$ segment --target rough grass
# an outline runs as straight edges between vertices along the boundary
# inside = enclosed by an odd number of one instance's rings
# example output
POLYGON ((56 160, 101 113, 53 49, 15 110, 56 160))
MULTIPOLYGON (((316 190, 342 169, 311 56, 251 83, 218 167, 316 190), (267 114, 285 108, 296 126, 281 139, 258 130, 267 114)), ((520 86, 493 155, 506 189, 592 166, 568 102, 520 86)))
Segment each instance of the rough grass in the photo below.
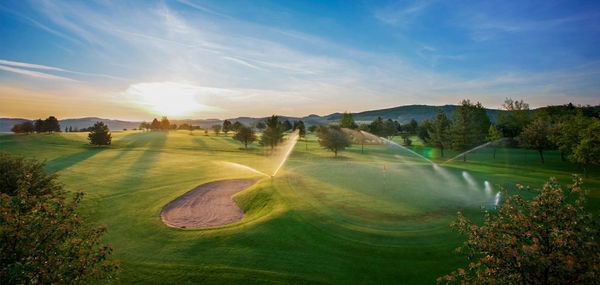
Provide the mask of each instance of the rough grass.
MULTIPOLYGON (((273 172, 281 156, 253 144, 247 151, 229 136, 206 136, 201 131, 190 135, 188 131, 154 132, 127 131, 113 133, 113 144, 107 148, 86 145, 86 133, 0 136, 0 150, 47 160, 47 171, 58 172, 68 191, 82 189, 85 193, 83 211, 93 222, 107 224, 109 230, 105 239, 116 247, 115 258, 122 262, 122 283, 243 283, 247 284, 318 283, 357 284, 433 283, 436 277, 464 264, 463 258, 452 253, 464 238, 451 231, 448 225, 460 209, 477 220, 481 215, 478 209, 485 197, 481 183, 486 180, 495 185, 510 187, 517 183, 539 186, 552 175, 566 184, 572 172, 581 172, 576 165, 561 161, 557 152, 546 152, 546 164, 541 164, 536 152, 500 148, 494 161, 489 148, 469 155, 466 164, 459 159, 448 164, 446 168, 457 181, 443 182, 425 161, 395 147, 367 145, 362 155, 360 146, 354 146, 341 153, 341 158, 333 159, 332 154, 320 148, 313 137, 299 142, 284 169, 273 179, 221 163, 227 161, 246 165, 269 174, 273 172), (161 224, 160 211, 165 204, 198 185, 211 181, 231 178, 256 178, 258 183, 233 197, 246 213, 246 218, 238 223, 207 229, 173 229, 161 224), (468 171, 481 189, 465 189, 461 171, 468 171)), ((589 207, 597 213, 600 196, 600 171, 594 167, 584 185, 590 190, 589 207)), ((440 164, 452 155, 446 151, 447 158, 440 158, 437 151, 418 145, 411 148, 440 164)))

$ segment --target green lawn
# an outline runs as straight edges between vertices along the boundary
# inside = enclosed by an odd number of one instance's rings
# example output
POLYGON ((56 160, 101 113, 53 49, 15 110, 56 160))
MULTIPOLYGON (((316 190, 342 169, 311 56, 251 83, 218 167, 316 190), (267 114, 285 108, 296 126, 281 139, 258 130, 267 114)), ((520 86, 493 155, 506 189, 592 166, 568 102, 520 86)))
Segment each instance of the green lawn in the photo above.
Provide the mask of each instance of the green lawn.
MULTIPOLYGON (((498 149, 495 161, 491 149, 483 149, 469 155, 466 163, 458 159, 437 170, 426 161, 397 147, 366 144, 364 155, 356 145, 343 152, 338 159, 319 147, 314 137, 298 142, 289 160, 276 177, 272 179, 227 163, 238 163, 272 175, 279 162, 282 150, 268 151, 254 144, 247 150, 229 136, 205 136, 202 131, 191 134, 187 131, 153 132, 114 132, 112 146, 99 148, 87 145, 86 133, 19 135, 0 135, 0 150, 47 160, 47 171, 60 173, 60 179, 69 191, 82 189, 86 194, 82 208, 92 221, 107 224, 109 230, 104 239, 115 246, 115 258, 122 262, 122 283, 253 283, 257 284, 288 283, 386 284, 395 283, 434 283, 436 278, 464 264, 464 259, 453 252, 463 238, 450 230, 449 225, 459 209, 477 220, 481 219, 480 206, 490 204, 499 186, 507 187, 510 195, 515 183, 539 186, 551 175, 565 183, 569 182, 571 173, 581 173, 576 165, 561 161, 557 152, 546 152, 546 164, 542 165, 536 152, 517 149, 498 149), (246 218, 235 224, 206 229, 176 229, 165 226, 160 219, 160 211, 165 204, 198 185, 211 181, 233 178, 255 178, 259 183, 233 197, 246 213, 246 218), (494 187, 491 194, 484 191, 484 180, 494 187), (474 184, 467 183, 463 175, 470 177, 474 184)), ((600 170, 594 166, 584 184, 589 191, 588 207, 598 214, 600 197, 600 170)), ((418 145, 410 148, 439 164, 456 154, 448 151, 443 159, 437 150, 418 145)))

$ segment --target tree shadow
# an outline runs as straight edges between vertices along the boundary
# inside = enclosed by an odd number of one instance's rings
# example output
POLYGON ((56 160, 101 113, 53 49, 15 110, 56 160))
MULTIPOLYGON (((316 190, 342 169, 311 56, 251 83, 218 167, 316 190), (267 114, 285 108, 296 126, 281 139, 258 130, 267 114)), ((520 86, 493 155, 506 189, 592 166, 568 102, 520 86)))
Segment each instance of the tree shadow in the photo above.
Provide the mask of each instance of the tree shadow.
POLYGON ((152 132, 152 138, 148 140, 148 146, 143 152, 141 156, 132 164, 127 173, 126 179, 141 179, 145 178, 148 172, 153 166, 157 160, 161 153, 162 149, 165 145, 168 132, 152 132))
POLYGON ((70 167, 88 159, 102 151, 106 149, 106 147, 82 146, 83 151, 64 156, 58 157, 47 162, 45 168, 47 171, 51 173, 60 171, 70 167))
POLYGON ((142 147, 150 143, 151 141, 146 133, 132 133, 134 134, 129 134, 121 138, 112 145, 121 149, 107 164, 115 161, 121 158, 125 155, 131 151, 136 148, 142 147))

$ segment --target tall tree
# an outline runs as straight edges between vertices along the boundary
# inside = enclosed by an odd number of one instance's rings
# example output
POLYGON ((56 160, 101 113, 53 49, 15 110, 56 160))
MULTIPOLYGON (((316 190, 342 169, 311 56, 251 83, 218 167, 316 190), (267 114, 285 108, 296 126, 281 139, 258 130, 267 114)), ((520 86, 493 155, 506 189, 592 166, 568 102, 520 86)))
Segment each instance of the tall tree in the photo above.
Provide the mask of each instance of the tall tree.
POLYGON ((340 127, 345 128, 354 129, 358 128, 358 126, 354 120, 354 119, 351 113, 347 112, 344 112, 342 118, 341 118, 339 123, 340 127))
POLYGON ((408 125, 409 125, 409 129, 408 130, 411 135, 416 135, 418 130, 418 122, 413 118, 411 118, 411 119, 408 125))
POLYGON ((88 136, 88 140, 89 139, 91 144, 99 146, 102 145, 110 145, 112 139, 110 131, 107 125, 106 125, 102 122, 96 122, 92 127, 88 136))
POLYGON ((253 129, 244 125, 241 125, 238 129, 238 130, 233 137, 233 139, 241 142, 244 143, 246 150, 248 144, 253 142, 257 139, 253 129))
POLYGON ((171 125, 170 122, 166 116, 164 116, 161 118, 160 125, 160 129, 164 130, 168 130, 171 129, 171 125))
POLYGON ((525 127, 517 139, 523 147, 530 149, 534 149, 538 151, 542 163, 544 163, 543 151, 548 149, 552 147, 552 143, 549 138, 551 134, 550 127, 545 123, 541 121, 537 120, 525 127))
POLYGON ((499 141, 502 137, 500 133, 495 126, 496 125, 491 124, 488 131, 488 136, 486 137, 486 141, 490 142, 491 145, 493 149, 493 159, 497 158, 496 157, 496 150, 499 143, 499 141))
MULTIPOLYGON (((581 179, 576 178, 574 183, 565 189, 553 178, 539 190, 522 190, 536 194, 535 199, 526 199, 518 195, 514 195, 498 206, 495 213, 486 212, 483 226, 477 226, 458 212, 458 221, 451 224, 453 228, 468 237, 463 246, 457 248, 457 252, 466 256, 469 264, 445 276, 438 278, 438 282, 450 284, 597 284, 600 273, 600 250, 598 240, 598 224, 594 216, 584 208, 586 204, 581 186, 581 179)), ((523 186, 518 185, 521 190, 523 186)))
POLYGON ((385 125, 384 120, 380 117, 378 117, 378 118, 372 121, 369 125, 369 132, 375 135, 382 137, 386 136, 385 125))
POLYGON ((278 116, 272 115, 271 117, 266 119, 266 128, 262 135, 260 140, 260 144, 264 146, 270 146, 272 151, 276 145, 280 143, 283 139, 283 135, 284 131, 282 124, 280 121, 278 116))
POLYGON ((256 128, 260 131, 262 131, 266 129, 266 124, 264 122, 260 121, 256 123, 256 128))
POLYGON ((232 123, 228 120, 224 120, 223 124, 222 129, 226 136, 228 133, 228 132, 232 130, 233 128, 233 127, 232 123))
POLYGON ((497 123, 504 137, 514 138, 518 136, 524 128, 532 122, 532 117, 531 113, 529 109, 529 105, 522 100, 514 100, 510 98, 506 98, 504 103, 502 106, 506 112, 499 112, 497 116, 497 123))
POLYGON ((590 164, 600 164, 600 119, 596 118, 592 118, 589 126, 580 131, 580 139, 578 143, 574 146, 572 154, 568 157, 573 161, 582 164, 584 168, 585 177, 588 178, 588 168, 590 164))
POLYGON ((150 126, 151 129, 154 130, 159 130, 161 128, 161 124, 160 121, 157 120, 157 118, 154 118, 150 126))
POLYGON ((285 120, 282 125, 284 131, 287 131, 292 130, 292 126, 293 127, 290 121, 289 120, 285 120))
POLYGON ((551 142, 556 145, 561 153, 561 160, 565 154, 570 155, 573 151, 576 146, 581 140, 581 131, 585 129, 591 122, 590 118, 584 116, 580 110, 576 115, 567 116, 562 120, 556 124, 556 130, 550 137, 551 142))
POLYGON ((317 132, 317 136, 319 137, 319 142, 321 146, 330 150, 334 152, 335 157, 337 158, 338 152, 343 150, 347 147, 351 146, 352 140, 350 136, 346 132, 342 131, 340 127, 335 125, 331 125, 328 127, 320 127, 317 132))
POLYGON ((294 130, 298 130, 299 134, 298 132, 300 138, 304 138, 306 134, 306 129, 303 121, 300 120, 295 122, 295 126, 294 130))
POLYGON ((216 124, 212 126, 212 128, 215 134, 218 136, 221 131, 222 127, 220 124, 216 124))
POLYGON ((242 125, 243 127, 243 124, 241 122, 237 121, 235 122, 234 122, 232 126, 232 130, 237 132, 242 125))
POLYGON ((384 123, 383 137, 384 136, 390 138, 398 134, 398 129, 397 127, 398 123, 393 121, 392 119, 387 119, 384 123))
POLYGON ((451 122, 442 109, 438 109, 438 112, 430 126, 428 127, 430 131, 428 132, 429 142, 434 146, 440 149, 442 158, 444 155, 444 150, 451 146, 451 122))
POLYGON ((474 104, 469 100, 462 100, 461 105, 457 106, 455 111, 453 114, 453 122, 451 132, 452 144, 452 148, 459 152, 465 152, 463 155, 463 162, 467 159, 466 151, 484 142, 489 129, 490 121, 485 109, 479 102, 474 104))
POLYGON ((45 125, 45 121, 40 119, 39 119, 34 122, 34 129, 36 133, 39 133, 46 132, 47 129, 45 125))
POLYGON ((52 116, 50 116, 44 121, 45 131, 52 133, 53 132, 61 132, 61 128, 59 123, 56 117, 52 116))
POLYGON ((429 143, 431 138, 429 135, 429 132, 432 131, 432 124, 430 120, 428 119, 424 119, 421 123, 421 124, 418 128, 417 136, 425 143, 429 143))

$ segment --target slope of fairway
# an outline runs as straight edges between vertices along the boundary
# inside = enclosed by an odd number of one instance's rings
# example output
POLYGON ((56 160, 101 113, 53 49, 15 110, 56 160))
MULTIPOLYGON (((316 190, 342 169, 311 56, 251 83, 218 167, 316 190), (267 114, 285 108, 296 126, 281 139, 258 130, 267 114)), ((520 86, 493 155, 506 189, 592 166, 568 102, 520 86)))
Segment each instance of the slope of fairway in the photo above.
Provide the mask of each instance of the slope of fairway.
MULTIPOLYGON (((427 163, 396 148, 385 146, 366 146, 363 155, 358 145, 341 153, 342 157, 333 160, 332 154, 320 148, 314 138, 299 142, 282 171, 273 180, 257 172, 272 173, 281 158, 255 145, 247 150, 229 137, 179 131, 165 132, 113 132, 113 145, 100 148, 87 145, 85 133, 0 136, 0 147, 3 151, 47 160, 47 170, 58 174, 69 191, 85 191, 83 210, 89 219, 109 226, 105 239, 115 246, 115 258, 122 262, 122 283, 176 283, 180 284, 217 283, 273 284, 278 283, 335 283, 351 284, 432 283, 440 276, 464 264, 464 259, 453 252, 463 238, 450 230, 448 225, 456 216, 456 211, 461 210, 471 217, 480 217, 478 207, 488 198, 482 188, 485 180, 494 185, 510 186, 516 183, 541 184, 551 175, 567 183, 571 172, 577 172, 577 166, 560 160, 558 154, 549 151, 546 164, 542 165, 532 152, 517 150, 499 150, 496 160, 491 159, 491 150, 483 150, 470 156, 466 164, 456 160, 445 167, 453 179, 441 180, 427 163), (165 205, 201 184, 228 179, 253 179, 256 184, 232 197, 245 213, 244 219, 233 224, 203 229, 170 228, 162 223, 160 212, 165 205), (475 188, 463 189, 463 170, 477 183, 475 188), (246 165, 259 172, 250 171, 234 164, 246 165)), ((599 199, 599 180, 587 178, 585 186, 591 190, 589 203, 596 212, 599 199)), ((432 154, 432 149, 414 147, 419 154, 432 154)), ((600 172, 594 167, 590 175, 597 178, 600 172)), ((436 162, 444 161, 432 156, 436 162)))

